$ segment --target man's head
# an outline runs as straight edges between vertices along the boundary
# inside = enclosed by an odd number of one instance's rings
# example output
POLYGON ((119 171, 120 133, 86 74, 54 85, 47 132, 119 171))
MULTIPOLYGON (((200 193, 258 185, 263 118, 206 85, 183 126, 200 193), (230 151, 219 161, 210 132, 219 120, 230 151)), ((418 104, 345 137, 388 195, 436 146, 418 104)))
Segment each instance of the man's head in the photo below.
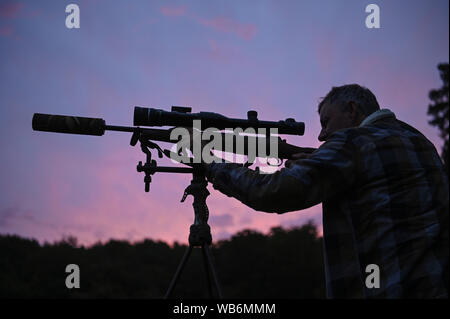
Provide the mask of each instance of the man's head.
POLYGON ((357 84, 350 84, 338 87, 333 87, 330 92, 326 95, 320 103, 318 109, 322 129, 318 138, 321 141, 325 141, 334 132, 341 129, 358 126, 368 115, 380 109, 379 105, 373 93, 368 89, 357 84))

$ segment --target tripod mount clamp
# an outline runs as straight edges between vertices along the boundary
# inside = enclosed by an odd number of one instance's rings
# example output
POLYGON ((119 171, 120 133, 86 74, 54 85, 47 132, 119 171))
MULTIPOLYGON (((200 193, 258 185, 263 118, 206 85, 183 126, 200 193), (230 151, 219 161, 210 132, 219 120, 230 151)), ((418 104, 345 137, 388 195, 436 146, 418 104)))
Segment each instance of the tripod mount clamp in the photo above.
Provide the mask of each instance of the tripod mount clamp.
POLYGON ((151 149, 156 149, 158 153, 158 157, 162 158, 164 154, 166 157, 170 158, 171 151, 166 150, 162 150, 161 147, 147 138, 138 131, 135 131, 131 139, 130 145, 135 146, 139 140, 142 152, 146 154, 146 161, 144 165, 140 160, 137 166, 137 171, 146 173, 144 179, 145 185, 145 192, 149 192, 150 188, 150 184, 152 180, 150 176, 157 172, 174 173, 193 173, 194 169, 191 167, 182 167, 162 166, 158 166, 156 161, 152 159, 151 149))
POLYGON ((150 188, 150 184, 152 180, 151 177, 156 171, 157 165, 156 160, 152 160, 151 155, 152 155, 149 149, 150 148, 155 148, 158 150, 158 154, 161 159, 162 155, 162 151, 157 144, 154 143, 149 141, 142 141, 141 139, 141 147, 142 151, 146 154, 146 161, 144 165, 142 165, 142 161, 139 161, 138 165, 137 166, 137 171, 140 172, 144 172, 145 174, 144 180, 145 186, 145 192, 149 192, 150 188))

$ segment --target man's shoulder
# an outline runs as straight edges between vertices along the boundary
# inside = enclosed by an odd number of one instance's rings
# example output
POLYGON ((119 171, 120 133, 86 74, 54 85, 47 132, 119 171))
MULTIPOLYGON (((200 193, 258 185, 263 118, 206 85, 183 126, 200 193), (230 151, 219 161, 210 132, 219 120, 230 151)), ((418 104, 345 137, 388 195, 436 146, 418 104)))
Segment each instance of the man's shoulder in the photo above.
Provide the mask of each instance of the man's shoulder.
POLYGON ((391 120, 380 120, 365 126, 348 128, 340 130, 334 133, 330 138, 344 140, 349 143, 358 146, 371 142, 392 138, 410 138, 419 139, 425 141, 429 140, 419 131, 410 125, 397 119, 393 119, 391 120))

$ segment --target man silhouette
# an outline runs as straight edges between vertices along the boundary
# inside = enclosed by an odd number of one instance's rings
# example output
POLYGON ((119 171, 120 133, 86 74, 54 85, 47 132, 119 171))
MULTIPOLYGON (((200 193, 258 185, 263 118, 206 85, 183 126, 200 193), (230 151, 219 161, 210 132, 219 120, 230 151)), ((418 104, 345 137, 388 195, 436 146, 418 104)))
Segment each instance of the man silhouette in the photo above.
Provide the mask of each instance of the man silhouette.
POLYGON ((448 234, 449 197, 448 182, 441 160, 432 143, 414 128, 398 120, 390 110, 380 108, 376 98, 370 90, 355 84, 334 87, 320 103, 318 108, 322 129, 318 139, 325 142, 311 154, 296 154, 295 159, 286 163, 286 167, 272 174, 261 174, 257 171, 235 164, 213 163, 205 166, 208 179, 216 189, 259 211, 281 213, 300 210, 323 203, 323 232, 325 271, 328 298, 448 298, 448 281, 449 257, 448 234), (380 288, 366 287, 367 265, 376 265, 379 269, 380 288))

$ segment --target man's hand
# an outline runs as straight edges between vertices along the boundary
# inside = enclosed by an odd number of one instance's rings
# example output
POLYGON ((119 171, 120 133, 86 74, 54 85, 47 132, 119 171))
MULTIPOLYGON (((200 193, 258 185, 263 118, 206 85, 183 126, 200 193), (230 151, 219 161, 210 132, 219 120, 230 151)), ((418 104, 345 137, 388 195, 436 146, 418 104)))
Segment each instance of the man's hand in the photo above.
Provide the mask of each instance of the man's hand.
MULTIPOLYGON (((295 161, 299 160, 300 159, 306 159, 312 156, 313 151, 312 150, 314 149, 309 149, 307 153, 305 152, 297 153, 292 155, 292 159, 289 160, 285 162, 285 167, 290 168, 291 168, 295 161)), ((315 152, 315 149, 314 150, 315 152)))

